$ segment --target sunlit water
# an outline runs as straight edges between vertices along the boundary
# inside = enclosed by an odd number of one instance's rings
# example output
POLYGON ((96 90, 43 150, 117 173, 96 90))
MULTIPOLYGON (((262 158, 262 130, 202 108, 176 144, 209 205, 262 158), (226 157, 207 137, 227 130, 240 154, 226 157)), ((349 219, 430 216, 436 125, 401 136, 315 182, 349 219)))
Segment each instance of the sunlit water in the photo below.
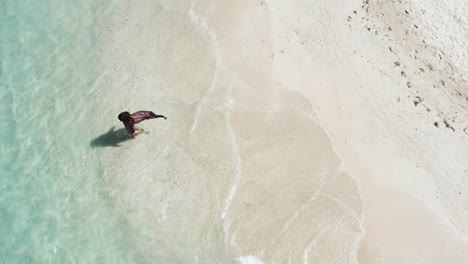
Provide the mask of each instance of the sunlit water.
POLYGON ((95 91, 94 84, 98 73, 94 50, 94 26, 97 7, 94 1, 7 1, 0 1, 0 48, 1 53, 0 98, 1 127, 0 136, 0 263, 137 263, 133 253, 133 244, 126 231, 122 219, 113 209, 113 205, 106 195, 106 188, 100 178, 100 166, 93 147, 90 143, 89 119, 96 115, 93 108, 95 91))
MULTIPOLYGON (((266 81, 256 83, 257 75, 262 76, 269 63, 250 64, 251 60, 247 55, 245 70, 235 56, 223 51, 235 50, 237 44, 219 38, 200 13, 210 13, 206 2, 198 10, 192 2, 144 1, 136 7, 129 1, 95 3, 91 0, 62 2, 48 1, 1 1, 1 95, 0 263, 261 263, 258 259, 268 262, 331 260, 352 260, 361 232, 360 221, 362 213, 356 182, 340 169, 342 165, 322 127, 314 118, 311 106, 303 97, 266 81), (140 124, 146 131, 135 140, 129 140, 117 119, 118 112, 123 111, 151 110, 168 116, 168 120, 151 120, 140 124)), ((259 31, 256 37, 266 39, 265 32, 259 31)))

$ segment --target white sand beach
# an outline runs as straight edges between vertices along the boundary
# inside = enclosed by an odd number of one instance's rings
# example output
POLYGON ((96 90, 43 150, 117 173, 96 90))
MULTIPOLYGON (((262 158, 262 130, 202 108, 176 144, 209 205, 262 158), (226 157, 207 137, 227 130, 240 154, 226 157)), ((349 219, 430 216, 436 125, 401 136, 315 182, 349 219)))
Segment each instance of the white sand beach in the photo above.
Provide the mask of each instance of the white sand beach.
POLYGON ((103 64, 103 71, 96 97, 102 98, 101 116, 95 120, 96 133, 120 125, 116 115, 122 111, 150 110, 167 116, 168 120, 150 120, 138 125, 147 131, 136 139, 123 142, 121 147, 102 149, 103 179, 110 188, 114 207, 125 216, 135 244, 141 250, 142 262, 155 263, 466 263, 468 259, 468 61, 467 49, 468 6, 463 0, 427 1, 404 0, 387 2, 322 0, 316 1, 241 0, 237 1, 121 1, 108 2, 103 8, 97 33, 103 64))

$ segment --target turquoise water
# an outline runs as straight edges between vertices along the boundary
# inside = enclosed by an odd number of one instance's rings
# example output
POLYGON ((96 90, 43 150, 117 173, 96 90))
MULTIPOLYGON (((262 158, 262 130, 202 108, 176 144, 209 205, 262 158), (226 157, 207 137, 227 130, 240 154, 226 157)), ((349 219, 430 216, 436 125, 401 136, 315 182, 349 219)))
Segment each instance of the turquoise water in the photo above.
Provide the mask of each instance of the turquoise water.
POLYGON ((144 261, 135 254, 137 246, 133 244, 126 228, 124 219, 114 210, 105 185, 100 177, 100 166, 96 154, 89 141, 88 121, 93 115, 96 89, 94 84, 99 72, 99 64, 94 53, 94 24, 98 8, 93 0, 67 1, 14 1, 2 0, 0 4, 0 43, 1 47, 0 98, 1 125, 0 138, 0 263, 136 263, 144 261))

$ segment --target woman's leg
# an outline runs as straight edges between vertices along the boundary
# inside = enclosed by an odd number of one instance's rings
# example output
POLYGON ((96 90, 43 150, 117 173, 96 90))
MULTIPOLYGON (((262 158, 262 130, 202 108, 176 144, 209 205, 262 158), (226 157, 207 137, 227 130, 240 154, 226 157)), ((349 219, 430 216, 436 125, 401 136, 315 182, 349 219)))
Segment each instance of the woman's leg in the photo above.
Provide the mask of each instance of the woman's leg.
POLYGON ((135 130, 135 131, 132 135, 133 138, 137 137, 135 136, 137 135, 144 132, 144 130, 142 129, 140 130, 135 130))

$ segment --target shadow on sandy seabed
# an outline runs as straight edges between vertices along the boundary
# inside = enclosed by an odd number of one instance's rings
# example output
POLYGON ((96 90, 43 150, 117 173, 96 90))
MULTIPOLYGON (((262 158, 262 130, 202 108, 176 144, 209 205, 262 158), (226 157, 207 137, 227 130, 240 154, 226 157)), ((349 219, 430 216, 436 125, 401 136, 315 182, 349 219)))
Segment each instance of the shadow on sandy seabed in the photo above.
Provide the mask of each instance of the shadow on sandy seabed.
POLYGON ((117 129, 119 130, 115 130, 114 131, 115 127, 113 127, 106 133, 101 135, 90 142, 91 147, 120 147, 120 145, 119 144, 128 140, 132 138, 130 136, 127 132, 125 128, 117 129))

